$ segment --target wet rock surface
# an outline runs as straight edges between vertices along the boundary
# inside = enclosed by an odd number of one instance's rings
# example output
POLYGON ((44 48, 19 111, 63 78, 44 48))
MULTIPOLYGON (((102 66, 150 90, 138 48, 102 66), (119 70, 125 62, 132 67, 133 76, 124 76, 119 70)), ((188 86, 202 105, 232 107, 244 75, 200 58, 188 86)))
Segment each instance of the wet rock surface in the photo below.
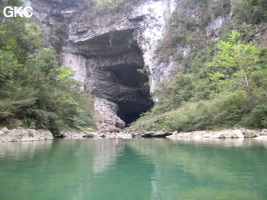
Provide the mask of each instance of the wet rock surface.
POLYGON ((141 134, 141 137, 150 138, 154 137, 158 137, 163 138, 171 135, 174 133, 162 131, 153 131, 151 132, 146 132, 141 134))

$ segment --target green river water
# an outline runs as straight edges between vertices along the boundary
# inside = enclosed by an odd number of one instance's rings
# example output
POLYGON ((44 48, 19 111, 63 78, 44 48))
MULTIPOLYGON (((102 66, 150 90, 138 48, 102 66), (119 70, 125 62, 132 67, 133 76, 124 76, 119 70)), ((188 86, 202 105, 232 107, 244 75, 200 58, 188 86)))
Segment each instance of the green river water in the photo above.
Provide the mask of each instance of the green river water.
POLYGON ((240 140, 205 140, 199 141, 185 140, 173 141, 166 139, 133 139, 129 140, 113 139, 86 139, 82 140, 65 140, 7 143, 0 143, 0 200, 151 200, 255 200, 267 200, 267 141, 258 141, 254 139, 240 140))

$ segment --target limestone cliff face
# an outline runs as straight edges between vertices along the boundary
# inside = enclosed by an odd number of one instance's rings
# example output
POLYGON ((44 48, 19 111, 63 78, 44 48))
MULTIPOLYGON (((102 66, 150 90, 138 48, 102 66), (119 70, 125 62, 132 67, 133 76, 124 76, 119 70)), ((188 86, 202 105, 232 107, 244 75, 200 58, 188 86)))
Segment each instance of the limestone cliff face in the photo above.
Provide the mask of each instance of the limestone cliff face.
POLYGON ((150 94, 157 86, 161 79, 168 79, 168 74, 173 67, 172 64, 165 64, 164 69, 158 65, 156 54, 157 43, 161 40, 165 32, 166 26, 176 5, 175 1, 171 0, 157 0, 159 1, 148 0, 141 2, 133 7, 130 12, 126 11, 113 13, 112 19, 109 13, 99 16, 97 15, 91 16, 91 20, 85 20, 81 13, 90 12, 90 9, 83 0, 69 0, 65 1, 55 0, 25 0, 26 4, 32 6, 34 11, 34 16, 33 20, 39 24, 45 33, 45 41, 49 44, 58 42, 61 47, 60 52, 62 65, 70 66, 75 72, 74 78, 85 84, 86 90, 96 96, 95 106, 96 114, 99 129, 116 130, 123 127, 137 118, 139 114, 148 110, 153 104, 150 94))
MULTIPOLYGON (((25 0, 27 4, 32 6, 34 10, 34 19, 42 28, 46 35, 45 40, 49 43, 54 42, 60 46, 61 64, 69 66, 76 72, 74 78, 85 84, 86 90, 96 96, 95 106, 96 114, 99 129, 112 130, 117 130, 136 119, 140 113, 147 111, 152 106, 153 102, 150 95, 159 85, 161 81, 170 79, 171 73, 180 64, 170 59, 165 63, 159 62, 156 51, 158 44, 163 38, 168 28, 168 24, 174 11, 182 12, 186 12, 197 19, 198 15, 191 10, 184 7, 186 0, 144 0, 133 6, 132 10, 114 12, 111 17, 110 13, 98 15, 90 14, 90 9, 84 0, 25 0), (49 35, 56 37, 53 41, 49 35), (84 17, 85 13, 90 17, 84 17)), ((206 35, 212 40, 216 40, 216 33, 224 23, 227 23, 227 16, 218 16, 209 23, 206 28, 206 35)), ((184 47, 183 52, 186 54, 190 53, 190 47, 184 47)))

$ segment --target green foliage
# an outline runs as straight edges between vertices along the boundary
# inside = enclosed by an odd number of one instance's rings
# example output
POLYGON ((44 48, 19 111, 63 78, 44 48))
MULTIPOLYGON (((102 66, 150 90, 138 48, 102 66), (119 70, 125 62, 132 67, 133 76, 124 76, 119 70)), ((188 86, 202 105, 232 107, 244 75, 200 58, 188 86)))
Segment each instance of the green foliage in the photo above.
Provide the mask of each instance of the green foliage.
MULTIPOLYGON (((72 128, 77 130, 81 130, 85 127, 94 127, 92 106, 93 98, 88 94, 81 91, 82 85, 72 78, 73 72, 70 68, 64 66, 60 67, 56 59, 56 54, 54 50, 41 47, 41 42, 39 38, 41 31, 36 25, 28 21, 24 18, 4 18, 1 15, 0 34, 0 117, 1 121, 10 116, 24 120, 29 125, 33 120, 38 128, 49 128, 53 133, 57 133, 61 129, 65 128, 67 129, 72 128)), ((14 4, 10 1, 6 1, 7 5, 16 5, 14 0, 14 4)))
POLYGON ((37 99, 28 99, 30 98, 19 100, 14 100, 14 98, 12 99, 1 99, 0 102, 0 118, 6 118, 13 115, 15 111, 22 107, 27 107, 25 106, 32 105, 35 101, 37 99))
POLYGON ((69 68, 67 67, 63 67, 63 66, 57 69, 56 70, 57 73, 59 74, 56 79, 57 82, 63 82, 63 83, 68 81, 69 78, 73 75, 73 71, 69 68))
POLYGON ((34 137, 34 135, 30 130, 28 133, 29 137, 34 137))
POLYGON ((210 75, 210 79, 218 85, 219 85, 219 89, 227 90, 231 85, 234 88, 240 88, 244 90, 249 94, 251 93, 251 82, 256 80, 251 80, 250 75, 258 70, 257 65, 260 60, 259 53, 260 55, 260 50, 254 45, 252 43, 248 44, 244 44, 239 40, 240 36, 240 33, 236 31, 233 31, 229 38, 226 42, 222 41, 217 45, 218 51, 212 62, 209 64, 211 65, 210 70, 211 74, 210 75), (230 80, 234 78, 234 83, 230 80))
POLYGON ((191 131, 198 130, 222 128, 236 127, 267 128, 267 106, 266 102, 267 96, 267 59, 266 48, 260 48, 251 43, 246 43, 241 40, 240 33, 236 31, 232 31, 227 40, 218 42, 215 49, 211 46, 210 48, 199 51, 183 70, 183 73, 179 70, 171 83, 163 83, 159 89, 154 94, 159 100, 152 110, 143 116, 130 127, 130 129, 157 130, 161 129, 168 130, 191 131))
POLYGON ((266 9, 267 5, 267 1, 265 0, 237 0, 233 2, 234 17, 234 21, 238 23, 246 22, 250 24, 251 23, 257 23, 266 22, 267 20, 267 13, 266 9))
POLYGON ((266 102, 261 101, 260 105, 258 103, 259 99, 252 98, 242 91, 239 91, 231 93, 218 95, 214 98, 209 100, 201 100, 195 103, 189 103, 191 102, 183 103, 179 108, 166 112, 162 112, 162 114, 156 114, 152 112, 148 113, 139 120, 133 123, 130 129, 135 130, 168 130, 172 131, 176 130, 181 131, 190 131, 210 129, 217 129, 233 127, 263 128, 266 128, 266 115, 267 117, 266 102))

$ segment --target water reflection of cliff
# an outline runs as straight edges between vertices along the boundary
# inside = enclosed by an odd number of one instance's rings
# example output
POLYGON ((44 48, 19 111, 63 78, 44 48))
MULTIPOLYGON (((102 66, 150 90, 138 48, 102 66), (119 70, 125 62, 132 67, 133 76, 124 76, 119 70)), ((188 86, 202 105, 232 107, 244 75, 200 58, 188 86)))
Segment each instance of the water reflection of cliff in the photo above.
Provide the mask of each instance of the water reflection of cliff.
POLYGON ((128 145, 128 143, 131 143, 131 140, 98 140, 94 142, 94 147, 95 155, 93 161, 93 169, 94 177, 91 181, 91 187, 88 187, 87 194, 87 199, 107 199, 111 200, 124 199, 151 199, 151 186, 150 182, 153 171, 153 166, 147 158, 128 145))
POLYGON ((96 174, 106 171, 110 166, 115 164, 117 157, 117 156, 121 154, 124 148, 124 144, 121 139, 108 140, 104 139, 102 140, 98 140, 98 141, 94 143, 94 148, 95 154, 94 152, 93 167, 93 172, 96 174))

